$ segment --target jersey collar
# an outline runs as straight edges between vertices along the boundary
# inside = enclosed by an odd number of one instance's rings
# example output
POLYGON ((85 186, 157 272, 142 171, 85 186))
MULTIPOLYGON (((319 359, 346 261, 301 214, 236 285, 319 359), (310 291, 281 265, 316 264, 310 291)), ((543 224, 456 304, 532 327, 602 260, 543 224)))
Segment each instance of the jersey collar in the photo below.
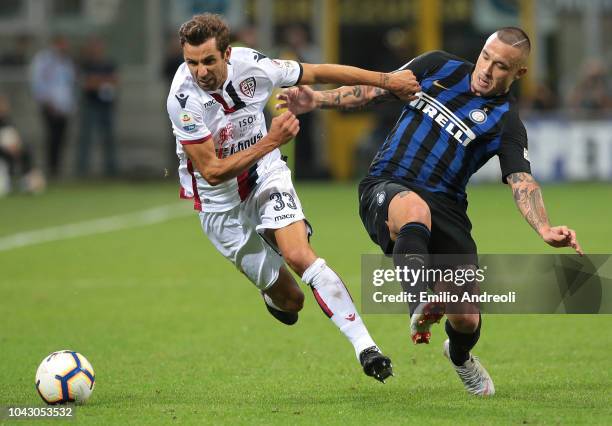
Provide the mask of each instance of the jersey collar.
POLYGON ((228 62, 227 69, 227 75, 226 79, 222 85, 218 90, 214 91, 210 91, 209 93, 213 93, 223 95, 224 91, 225 92, 228 85, 232 80, 234 75, 234 68, 231 62, 228 62))

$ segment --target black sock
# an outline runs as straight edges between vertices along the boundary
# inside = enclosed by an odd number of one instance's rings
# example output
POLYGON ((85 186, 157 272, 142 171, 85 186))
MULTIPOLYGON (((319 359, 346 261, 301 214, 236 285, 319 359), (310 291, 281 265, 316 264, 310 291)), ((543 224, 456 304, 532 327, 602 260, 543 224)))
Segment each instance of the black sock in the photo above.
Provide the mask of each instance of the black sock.
POLYGON ((453 363, 458 366, 463 365, 469 358, 469 353, 479 340, 482 320, 479 314, 479 321, 477 329, 474 332, 467 334, 456 331, 452 326, 448 319, 446 320, 445 329, 450 341, 449 349, 450 357, 453 363))
MULTIPOLYGON (((403 268, 406 267, 411 270, 418 270, 423 269, 423 274, 428 265, 428 247, 430 236, 430 231, 423 223, 417 222, 411 222, 404 225, 400 230, 394 246, 393 253, 394 266, 403 268)), ((401 282, 403 291, 414 295, 417 301, 409 303, 410 314, 414 313, 415 308, 419 305, 418 299, 421 292, 427 291, 427 284, 422 278, 415 283, 401 282)))

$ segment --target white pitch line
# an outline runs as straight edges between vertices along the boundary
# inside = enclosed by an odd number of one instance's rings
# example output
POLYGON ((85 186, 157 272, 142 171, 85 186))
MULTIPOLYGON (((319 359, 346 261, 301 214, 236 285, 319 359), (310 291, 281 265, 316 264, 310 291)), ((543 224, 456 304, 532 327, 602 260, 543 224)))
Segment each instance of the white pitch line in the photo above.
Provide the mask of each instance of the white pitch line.
POLYGON ((149 225, 167 221, 174 218, 193 214, 193 209, 185 208, 186 203, 174 203, 132 213, 111 216, 85 221, 13 234, 0 238, 0 251, 6 251, 22 247, 43 243, 97 234, 149 225))

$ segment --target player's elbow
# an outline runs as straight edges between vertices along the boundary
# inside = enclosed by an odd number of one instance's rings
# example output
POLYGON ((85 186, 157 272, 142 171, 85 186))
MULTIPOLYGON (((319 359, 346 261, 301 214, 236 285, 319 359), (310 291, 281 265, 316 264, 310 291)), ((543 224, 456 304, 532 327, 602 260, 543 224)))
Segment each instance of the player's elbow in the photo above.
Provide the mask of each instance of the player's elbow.
POLYGON ((209 184, 211 186, 217 186, 221 184, 224 181, 216 177, 205 177, 205 179, 209 184))
POLYGON ((219 167, 210 165, 206 167, 198 167, 199 172, 209 185, 214 186, 219 185, 225 181, 222 171, 219 167))
POLYGON ((212 186, 217 186, 224 182, 224 180, 220 174, 216 172, 210 170, 206 173, 202 173, 202 175, 208 184, 212 186))

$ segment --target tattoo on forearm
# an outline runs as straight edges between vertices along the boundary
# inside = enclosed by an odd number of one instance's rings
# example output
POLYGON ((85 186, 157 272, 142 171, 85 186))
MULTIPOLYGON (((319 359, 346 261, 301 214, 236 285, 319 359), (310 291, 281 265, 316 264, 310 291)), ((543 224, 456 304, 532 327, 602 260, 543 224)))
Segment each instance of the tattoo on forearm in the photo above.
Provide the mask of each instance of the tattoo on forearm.
POLYGON ((550 226, 543 200, 540 187, 530 174, 526 173, 514 173, 508 176, 507 180, 512 189, 515 202, 520 211, 532 228, 538 232, 543 226, 550 226))
POLYGON ((386 90, 378 87, 357 85, 359 86, 346 87, 320 92, 322 95, 320 101, 320 109, 334 109, 346 111, 363 109, 369 106, 395 99, 395 97, 386 90))
POLYGON ((388 83, 390 78, 388 74, 386 73, 380 73, 380 79, 379 86, 380 88, 384 88, 388 87, 388 83))
POLYGON ((334 100, 334 104, 336 105, 340 105, 341 100, 340 97, 340 93, 339 93, 335 96, 334 100))

